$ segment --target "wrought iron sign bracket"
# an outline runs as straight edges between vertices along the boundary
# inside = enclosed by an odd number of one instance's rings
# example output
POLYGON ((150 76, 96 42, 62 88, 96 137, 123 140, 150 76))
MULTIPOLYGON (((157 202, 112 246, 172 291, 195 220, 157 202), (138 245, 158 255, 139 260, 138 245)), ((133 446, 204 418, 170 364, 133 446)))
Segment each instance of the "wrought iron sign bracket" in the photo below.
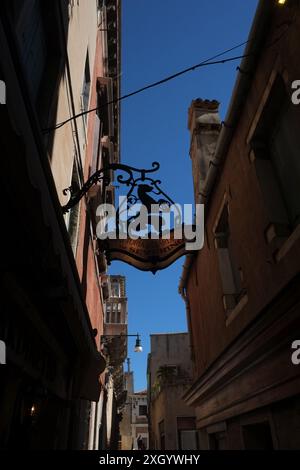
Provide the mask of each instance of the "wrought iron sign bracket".
MULTIPOLYGON (((159 188, 160 180, 156 180, 148 177, 148 174, 155 172, 160 168, 160 164, 157 162, 153 162, 151 170, 141 169, 118 163, 114 164, 110 164, 100 169, 93 174, 89 178, 79 190, 77 190, 72 186, 69 187, 63 190, 63 194, 66 195, 70 192, 70 198, 67 204, 61 207, 64 214, 77 205, 82 198, 89 190, 94 185, 103 182, 104 186, 108 186, 110 183, 109 171, 122 171, 124 174, 118 175, 117 180, 120 184, 125 185, 130 188, 127 194, 128 199, 132 204, 138 202, 149 204, 150 200, 149 197, 145 197, 146 193, 153 192, 159 195, 162 195, 167 199, 163 201, 173 204, 173 201, 159 188), (139 197, 133 196, 132 194, 135 187, 139 186, 138 191, 139 197), (138 177, 134 177, 134 173, 138 173, 138 177), (148 185, 142 184, 146 182, 150 184, 148 185)), ((151 203, 156 203, 157 201, 152 200, 151 203)))
MULTIPOLYGON (((118 163, 112 163, 95 172, 78 191, 73 187, 69 187, 62 192, 66 195, 70 192, 70 200, 61 208, 64 214, 71 210, 88 192, 92 186, 101 182, 106 187, 111 183, 109 175, 111 171, 120 172, 114 180, 122 187, 126 187, 125 203, 121 203, 116 209, 116 228, 113 237, 103 237, 103 230, 100 230, 99 243, 99 249, 104 252, 109 265, 112 260, 119 260, 129 264, 141 270, 155 272, 169 266, 180 257, 188 253, 184 237, 178 238, 175 227, 168 231, 169 236, 165 237, 164 227, 163 212, 177 206, 167 194, 160 188, 161 180, 151 177, 160 167, 159 162, 153 162, 151 169, 141 169, 118 163), (137 225, 138 237, 130 237, 131 222, 137 225), (146 216, 140 224, 140 218, 141 205, 145 210, 146 216), (133 210, 138 207, 137 213, 132 214, 133 210), (127 216, 126 220, 122 219, 124 212, 127 216), (155 238, 150 235, 156 233, 155 238), (147 235, 142 237, 142 232, 147 235)), ((179 219, 180 230, 184 228, 180 214, 179 219)))

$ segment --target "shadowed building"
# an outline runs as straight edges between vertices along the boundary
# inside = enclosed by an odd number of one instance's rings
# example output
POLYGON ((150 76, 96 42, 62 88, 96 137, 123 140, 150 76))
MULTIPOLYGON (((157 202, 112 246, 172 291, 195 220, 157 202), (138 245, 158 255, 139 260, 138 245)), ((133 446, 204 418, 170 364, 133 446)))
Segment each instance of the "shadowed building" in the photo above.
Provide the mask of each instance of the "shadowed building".
POLYGON ((121 450, 141 449, 145 450, 149 448, 148 419, 147 390, 136 392, 134 392, 134 373, 130 369, 130 360, 128 357, 127 361, 128 367, 128 371, 124 373, 124 386, 127 394, 126 402, 122 414, 122 419, 120 427, 121 437, 121 450))
POLYGON ((201 449, 296 449, 300 447, 299 431, 300 419, 300 368, 292 363, 292 342, 300 338, 300 153, 300 107, 292 103, 292 82, 300 77, 299 55, 300 49, 300 9, 298 1, 287 1, 284 5, 260 0, 225 122, 222 126, 218 113, 218 102, 198 99, 193 101, 189 110, 188 124, 191 135, 190 155, 192 160, 195 202, 205 204, 205 244, 202 250, 186 259, 179 288, 186 304, 194 368, 193 382, 184 395, 185 403, 195 408, 201 449))
POLYGON ((107 440, 108 448, 117 449, 119 445, 120 437, 120 432, 119 423, 122 417, 122 413, 127 397, 127 392, 124 383, 124 373, 123 364, 127 356, 128 340, 127 342, 128 326, 128 318, 126 288, 126 280, 124 276, 116 275, 109 275, 103 284, 104 290, 105 308, 104 331, 102 351, 106 358, 107 368, 105 376, 106 386, 108 391, 107 400, 107 417, 106 421, 107 433, 107 440))
POLYGON ((0 447, 27 449, 79 449, 107 447, 106 427, 99 438, 99 427, 106 426, 104 407, 108 393, 104 372, 106 361, 100 351, 100 338, 103 332, 103 301, 102 274, 106 272, 105 258, 99 253, 96 237, 95 207, 102 201, 113 200, 113 191, 108 187, 106 192, 101 184, 94 187, 71 211, 63 215, 61 206, 67 203, 70 194, 64 195, 63 190, 71 186, 78 190, 91 174, 106 163, 119 161, 119 105, 105 103, 119 97, 120 49, 120 0, 83 0, 79 2, 63 0, 48 2, 41 0, 3 0, 0 6, 0 78, 6 83, 6 105, 0 105, 1 189, 4 202, 0 270, 1 309, 0 338, 6 345, 6 365, 0 369, 0 447), (99 111, 73 117, 97 106, 99 111), (64 125, 55 130, 56 125, 67 120, 64 125))
POLYGON ((195 413, 192 407, 187 406, 182 397, 191 383, 192 379, 192 366, 188 333, 174 333, 170 334, 155 334, 151 335, 151 349, 148 358, 148 367, 147 371, 148 381, 149 435, 150 442, 149 449, 170 450, 192 450, 197 449, 197 434, 195 428, 195 413))

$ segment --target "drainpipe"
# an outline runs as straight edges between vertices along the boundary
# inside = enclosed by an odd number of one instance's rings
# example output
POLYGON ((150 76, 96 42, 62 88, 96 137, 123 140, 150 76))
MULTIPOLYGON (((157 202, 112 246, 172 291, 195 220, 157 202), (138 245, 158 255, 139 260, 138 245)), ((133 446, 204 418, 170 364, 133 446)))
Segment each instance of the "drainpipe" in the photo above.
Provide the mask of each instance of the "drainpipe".
MULTIPOLYGON (((193 335, 192 326, 191 315, 190 302, 188 297, 187 292, 185 287, 183 287, 179 292, 182 298, 185 303, 187 319, 190 342, 191 360, 194 361, 194 352, 193 335)), ((189 258, 192 259, 192 257, 189 258)))

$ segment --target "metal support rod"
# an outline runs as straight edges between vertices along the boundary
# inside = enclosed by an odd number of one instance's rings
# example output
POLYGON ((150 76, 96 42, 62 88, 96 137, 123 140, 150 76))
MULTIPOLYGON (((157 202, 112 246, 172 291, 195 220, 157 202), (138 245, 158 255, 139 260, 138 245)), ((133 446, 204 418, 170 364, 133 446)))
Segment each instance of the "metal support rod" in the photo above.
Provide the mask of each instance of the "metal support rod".
POLYGON ((129 337, 137 337, 141 336, 137 333, 138 334, 125 334, 127 335, 120 333, 122 334, 108 335, 102 335, 102 337, 118 337, 122 336, 129 337))

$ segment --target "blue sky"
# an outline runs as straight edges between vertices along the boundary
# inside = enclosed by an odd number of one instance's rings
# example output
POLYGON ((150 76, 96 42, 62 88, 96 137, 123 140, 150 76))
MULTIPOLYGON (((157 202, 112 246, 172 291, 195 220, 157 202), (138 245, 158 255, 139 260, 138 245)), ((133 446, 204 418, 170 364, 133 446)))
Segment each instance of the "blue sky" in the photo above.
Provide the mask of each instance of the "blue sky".
MULTIPOLYGON (((123 0, 122 33, 122 94, 125 94, 199 62, 246 40, 248 35, 258 0, 184 0, 123 0)), ((193 202, 191 163, 189 156, 189 133, 187 129, 187 111, 192 99, 199 97, 205 99, 216 99, 221 102, 220 111, 222 119, 225 115, 235 80, 238 61, 227 64, 202 68, 122 102, 121 125, 121 161, 126 164, 147 168, 156 160, 162 164, 159 173, 163 188, 173 200, 182 204, 193 202)), ((135 391, 146 388, 146 369, 150 333, 187 331, 184 303, 177 292, 184 258, 180 258, 173 266, 156 274, 144 273, 120 262, 113 262, 109 274, 123 274, 127 279, 129 333, 140 332, 144 349, 142 354, 133 353, 134 338, 129 338, 128 352, 135 375, 135 391)), ((243 52, 242 48, 230 54, 238 55, 243 52)))

